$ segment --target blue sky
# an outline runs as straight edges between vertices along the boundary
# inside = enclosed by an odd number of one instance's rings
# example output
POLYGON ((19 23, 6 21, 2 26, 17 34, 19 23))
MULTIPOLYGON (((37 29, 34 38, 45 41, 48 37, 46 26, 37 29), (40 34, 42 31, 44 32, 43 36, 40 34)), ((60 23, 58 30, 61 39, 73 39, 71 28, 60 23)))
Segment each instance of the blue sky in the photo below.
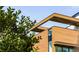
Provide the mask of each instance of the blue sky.
MULTIPOLYGON (((32 21, 35 20, 38 22, 42 20, 49 15, 53 13, 59 13, 65 15, 71 16, 78 12, 79 12, 79 6, 14 6, 14 7, 17 11, 19 8, 22 12, 22 15, 29 16, 30 16, 30 18, 32 21)), ((53 23, 51 22, 49 23, 47 23, 42 26, 49 26, 49 27, 53 25, 57 26, 58 25, 63 26, 61 27, 65 26, 66 28, 66 25, 58 23, 54 23, 53 21, 53 23)))

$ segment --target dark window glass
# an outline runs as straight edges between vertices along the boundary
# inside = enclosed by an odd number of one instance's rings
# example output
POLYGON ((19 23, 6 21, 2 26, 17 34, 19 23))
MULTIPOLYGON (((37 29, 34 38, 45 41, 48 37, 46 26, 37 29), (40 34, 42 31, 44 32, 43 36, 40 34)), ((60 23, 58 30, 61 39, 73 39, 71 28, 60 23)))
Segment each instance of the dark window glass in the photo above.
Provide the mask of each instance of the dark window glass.
POLYGON ((52 41, 52 36, 49 36, 48 39, 50 41, 52 41))
POLYGON ((56 52, 62 52, 62 47, 58 46, 56 46, 56 52))
POLYGON ((73 52, 75 50, 71 47, 67 47, 63 46, 55 46, 56 50, 56 52, 73 52))
POLYGON ((48 33, 48 41, 52 41, 52 31, 49 30, 48 33))
POLYGON ((48 33, 49 31, 49 36, 53 35, 52 34, 52 31, 49 30, 48 33))
POLYGON ((52 48, 52 31, 49 30, 48 33, 48 51, 51 52, 52 48))
POLYGON ((63 47, 63 52, 68 52, 68 47, 63 47))
POLYGON ((73 48, 69 48, 70 53, 71 52, 74 52, 74 49, 73 48))

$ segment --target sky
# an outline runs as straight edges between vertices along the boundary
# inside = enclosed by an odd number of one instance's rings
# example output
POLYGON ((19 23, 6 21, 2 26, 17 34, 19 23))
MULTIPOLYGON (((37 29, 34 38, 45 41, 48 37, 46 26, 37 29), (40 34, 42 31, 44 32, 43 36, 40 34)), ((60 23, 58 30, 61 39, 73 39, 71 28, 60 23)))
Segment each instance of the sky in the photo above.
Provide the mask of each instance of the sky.
MULTIPOLYGON (((39 22, 51 14, 56 13, 63 14, 64 15, 71 16, 77 13, 78 11, 79 13, 79 6, 13 6, 13 8, 16 8, 14 9, 19 10, 19 9, 23 12, 21 14, 26 16, 30 16, 30 20, 34 21, 35 19, 37 22, 38 23, 39 22)), ((66 27, 67 25, 59 23, 52 22, 48 22, 44 24, 41 26, 49 27, 54 26, 58 26, 58 25, 62 27, 66 27)))

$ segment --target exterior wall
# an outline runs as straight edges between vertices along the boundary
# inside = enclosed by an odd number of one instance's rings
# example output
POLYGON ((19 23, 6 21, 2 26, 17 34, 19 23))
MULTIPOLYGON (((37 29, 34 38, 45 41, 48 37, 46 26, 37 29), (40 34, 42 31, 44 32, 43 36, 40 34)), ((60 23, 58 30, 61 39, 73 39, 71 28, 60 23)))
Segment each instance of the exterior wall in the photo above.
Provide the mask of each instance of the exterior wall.
MULTIPOLYGON (((41 36, 43 38, 39 40, 39 43, 34 46, 39 48, 39 49, 38 51, 40 51, 40 52, 47 52, 48 51, 48 30, 42 31, 44 29, 36 28, 43 24, 46 22, 50 20, 52 21, 55 21, 56 22, 64 23, 64 24, 72 24, 72 25, 78 26, 79 25, 79 19, 77 19, 72 17, 66 16, 65 15, 61 15, 61 14, 54 13, 54 14, 48 16, 49 16, 34 26, 34 27, 31 28, 30 31, 36 31, 36 32, 41 32, 41 33, 39 33, 39 35, 37 35, 36 37, 41 36), (42 32, 41 31, 42 31, 42 32)), ((71 30, 70 29, 60 28, 60 27, 54 27, 49 30, 52 30, 52 51, 55 51, 55 46, 54 46, 55 44, 59 44, 60 43, 60 44, 62 44, 62 45, 68 45, 68 46, 72 46, 75 47, 75 51, 79 51, 79 31, 71 30), (59 42, 59 43, 56 42, 59 42)))
POLYGON ((42 32, 35 36, 38 37, 36 38, 41 37, 39 40, 39 43, 38 43, 34 46, 39 48, 38 49, 37 51, 40 52, 48 52, 48 30, 46 30, 42 32))
POLYGON ((79 48, 75 46, 78 45, 79 45, 79 38, 78 40, 79 33, 78 35, 79 32, 77 31, 72 30, 59 27, 54 27, 50 29, 52 32, 52 51, 55 51, 55 46, 53 45, 58 44, 54 42, 62 42, 62 44, 63 46, 65 42, 68 46, 73 46, 74 46, 76 51, 79 51, 79 48), (68 45, 68 44, 69 44, 70 45, 68 45))
MULTIPOLYGON (((53 27, 50 29, 52 32, 52 52, 55 52, 56 48, 55 50, 55 44, 60 44, 55 42, 60 42, 61 45, 73 46, 75 50, 75 52, 79 52, 79 32, 74 30, 62 28, 60 27, 53 27)), ((37 51, 40 52, 48 52, 48 30, 44 30, 46 31, 40 32, 37 36, 36 34, 37 39, 39 37, 41 37, 41 39, 39 39, 39 43, 38 43, 34 46, 39 48, 38 49, 37 51)))

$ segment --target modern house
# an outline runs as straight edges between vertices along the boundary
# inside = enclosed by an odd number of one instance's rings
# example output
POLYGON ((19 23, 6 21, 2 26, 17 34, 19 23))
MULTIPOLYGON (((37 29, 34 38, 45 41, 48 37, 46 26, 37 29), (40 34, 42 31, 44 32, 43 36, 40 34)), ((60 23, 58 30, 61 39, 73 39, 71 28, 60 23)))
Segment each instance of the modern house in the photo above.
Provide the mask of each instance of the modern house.
POLYGON ((55 13, 48 16, 48 17, 38 23, 29 30, 32 31, 37 32, 39 33, 35 36, 38 38, 39 38, 39 43, 36 44, 35 47, 38 47, 38 52, 78 52, 79 50, 79 32, 78 28, 79 24, 79 19, 77 18, 72 17, 63 15, 61 14, 55 13), (50 28, 45 27, 41 27, 41 25, 49 21, 56 22, 64 24, 68 24, 75 27, 73 28, 75 29, 71 29, 67 27, 53 26, 50 28))

